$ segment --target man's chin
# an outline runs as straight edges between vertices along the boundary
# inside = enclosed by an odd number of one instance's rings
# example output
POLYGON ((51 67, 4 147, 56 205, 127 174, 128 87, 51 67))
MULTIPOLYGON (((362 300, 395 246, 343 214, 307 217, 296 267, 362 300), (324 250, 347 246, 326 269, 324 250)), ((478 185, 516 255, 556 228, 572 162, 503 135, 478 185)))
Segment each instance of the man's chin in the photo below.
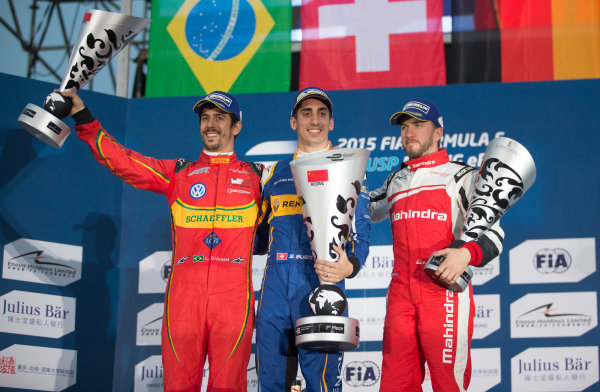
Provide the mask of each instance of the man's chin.
POLYGON ((218 144, 209 144, 205 143, 204 145, 204 149, 207 151, 212 152, 218 152, 220 148, 220 145, 218 144))

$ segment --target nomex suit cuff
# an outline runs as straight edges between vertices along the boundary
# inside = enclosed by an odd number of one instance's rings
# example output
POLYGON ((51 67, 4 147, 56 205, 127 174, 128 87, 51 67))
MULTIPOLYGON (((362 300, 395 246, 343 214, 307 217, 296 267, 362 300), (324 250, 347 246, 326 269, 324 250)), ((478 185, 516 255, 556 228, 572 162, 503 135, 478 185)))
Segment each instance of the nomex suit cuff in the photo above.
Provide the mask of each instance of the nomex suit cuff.
POLYGON ((352 263, 353 267, 353 272, 345 279, 349 279, 352 278, 356 276, 360 270, 361 267, 358 258, 354 256, 350 256, 349 258, 348 256, 349 261, 352 263))
POLYGON ((75 121, 75 125, 82 125, 92 123, 95 119, 91 113, 91 112, 87 106, 72 115, 72 117, 75 121))

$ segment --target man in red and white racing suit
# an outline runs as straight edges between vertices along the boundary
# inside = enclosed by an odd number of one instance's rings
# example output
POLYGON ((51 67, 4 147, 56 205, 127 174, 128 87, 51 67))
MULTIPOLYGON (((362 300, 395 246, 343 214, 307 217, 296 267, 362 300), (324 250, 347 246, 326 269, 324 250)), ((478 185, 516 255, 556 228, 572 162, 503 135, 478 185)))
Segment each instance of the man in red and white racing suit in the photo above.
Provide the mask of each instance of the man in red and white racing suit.
POLYGON ((476 241, 464 242, 456 240, 460 235, 477 176, 477 170, 462 163, 450 162, 445 149, 439 150, 443 120, 434 104, 422 99, 416 99, 407 103, 400 112, 394 114, 390 119, 391 125, 401 125, 402 146, 410 159, 403 164, 401 169, 391 174, 382 187, 370 192, 370 211, 372 223, 390 218, 393 240, 394 264, 388 295, 387 309, 384 327, 382 372, 380 392, 420 391, 425 374, 424 363, 428 364, 434 391, 466 391, 469 385, 471 374, 470 345, 473 332, 474 306, 471 283, 463 293, 453 292, 435 283, 424 271, 424 265, 431 255, 447 256, 436 272, 444 281, 454 283, 468 265, 483 266, 501 253, 504 234, 497 222, 476 241))
POLYGON ((165 391, 199 391, 202 383, 203 367, 207 356, 209 363, 208 391, 230 392, 247 390, 247 367, 250 357, 254 318, 254 295, 251 277, 251 262, 254 236, 260 196, 260 180, 262 167, 251 163, 238 161, 233 151, 234 139, 241 130, 241 112, 234 96, 216 91, 197 102, 193 110, 200 115, 200 127, 204 148, 198 160, 193 162, 182 159, 167 160, 150 158, 125 148, 107 133, 74 93, 62 93, 73 99, 72 115, 76 122, 75 128, 79 137, 88 144, 95 158, 121 179, 135 187, 163 194, 167 197, 171 213, 173 254, 172 267, 166 289, 162 333, 163 382, 165 391))

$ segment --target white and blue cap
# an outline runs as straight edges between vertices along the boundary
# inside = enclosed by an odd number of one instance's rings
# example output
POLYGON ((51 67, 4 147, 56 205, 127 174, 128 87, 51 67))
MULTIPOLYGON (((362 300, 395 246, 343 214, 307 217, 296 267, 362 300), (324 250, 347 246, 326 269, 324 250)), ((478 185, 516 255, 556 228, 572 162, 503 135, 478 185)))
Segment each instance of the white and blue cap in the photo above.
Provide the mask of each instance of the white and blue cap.
POLYGON ((193 112, 200 114, 204 105, 210 102, 215 105, 220 109, 226 112, 234 115, 240 122, 242 119, 242 113, 239 105, 236 98, 232 95, 225 92, 219 91, 213 91, 205 97, 201 99, 195 104, 193 108, 193 112))
POLYGON ((324 90, 316 87, 307 87, 299 92, 297 96, 293 107, 291 112, 291 116, 294 116, 295 112, 302 101, 311 98, 317 99, 321 101, 326 105, 329 110, 331 116, 333 116, 332 109, 332 101, 324 90))
POLYGON ((422 121, 431 121, 438 127, 443 128, 443 119, 437 107, 431 102, 424 99, 416 98, 406 103, 401 111, 395 113, 390 117, 390 125, 400 125, 402 120, 403 116, 407 115, 422 121))

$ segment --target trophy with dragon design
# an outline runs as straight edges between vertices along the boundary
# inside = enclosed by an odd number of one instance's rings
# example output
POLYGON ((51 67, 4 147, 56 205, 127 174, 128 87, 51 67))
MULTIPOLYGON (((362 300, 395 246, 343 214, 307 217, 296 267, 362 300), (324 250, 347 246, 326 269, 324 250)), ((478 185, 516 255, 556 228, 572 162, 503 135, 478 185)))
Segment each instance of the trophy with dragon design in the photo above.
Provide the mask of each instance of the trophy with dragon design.
MULTIPOLYGON (((500 137, 492 140, 487 147, 475 186, 475 191, 470 201, 465 220, 459 240, 466 242, 476 240, 508 211, 530 188, 536 180, 536 168, 533 159, 528 151, 516 141, 506 137, 500 137)), ((446 259, 443 255, 437 257, 432 255, 425 265, 425 272, 437 283, 455 292, 461 292, 466 289, 473 275, 472 269, 468 266, 455 283, 449 283, 440 279, 435 273, 440 264, 446 259)))
MULTIPOLYGON (((82 25, 75 45, 71 54, 66 72, 58 92, 70 91, 77 92, 133 39, 139 33, 150 23, 149 19, 136 17, 122 14, 98 10, 87 10, 84 15, 82 25)), ((18 119, 18 123, 35 137, 55 148, 61 148, 72 130, 60 120, 69 115, 72 105, 71 100, 58 93, 54 92, 46 97, 42 108, 30 103, 26 105, 18 119)))
MULTIPOLYGON (((320 152, 296 159, 290 163, 297 192, 301 198, 303 216, 315 261, 319 259, 337 262, 340 256, 333 250, 333 244, 344 249, 353 221, 365 174, 370 151, 363 149, 342 148, 320 152)), ((296 345, 300 348, 328 352, 335 352, 351 350, 359 346, 359 321, 343 315, 347 305, 345 294, 339 287, 332 283, 320 281, 320 285, 313 290, 309 297, 309 304, 314 316, 304 317, 297 320, 296 327, 296 345)))

